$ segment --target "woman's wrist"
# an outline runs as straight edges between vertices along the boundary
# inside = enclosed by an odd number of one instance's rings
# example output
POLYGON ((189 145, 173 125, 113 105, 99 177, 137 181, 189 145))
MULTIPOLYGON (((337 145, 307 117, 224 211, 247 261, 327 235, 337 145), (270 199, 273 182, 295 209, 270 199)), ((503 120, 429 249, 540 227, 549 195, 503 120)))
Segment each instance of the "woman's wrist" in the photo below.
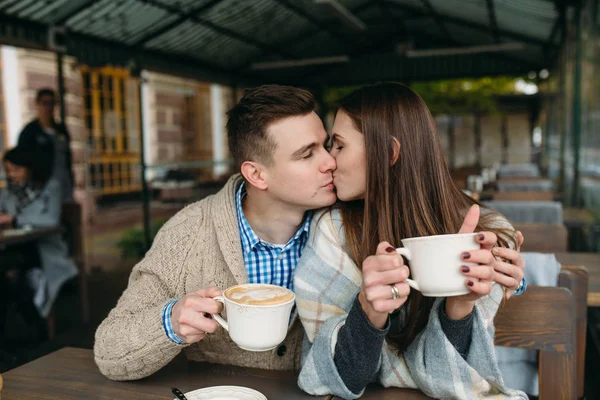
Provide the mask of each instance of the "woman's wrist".
POLYGON ((462 300, 458 298, 448 297, 445 302, 445 307, 446 315, 449 319, 456 320, 461 320, 465 318, 473 312, 475 301, 462 300))
POLYGON ((366 299, 362 290, 361 290, 358 297, 359 302, 364 313, 367 317, 369 321, 372 326, 378 329, 382 329, 386 326, 389 315, 386 313, 382 313, 378 312, 372 308, 370 304, 366 299))

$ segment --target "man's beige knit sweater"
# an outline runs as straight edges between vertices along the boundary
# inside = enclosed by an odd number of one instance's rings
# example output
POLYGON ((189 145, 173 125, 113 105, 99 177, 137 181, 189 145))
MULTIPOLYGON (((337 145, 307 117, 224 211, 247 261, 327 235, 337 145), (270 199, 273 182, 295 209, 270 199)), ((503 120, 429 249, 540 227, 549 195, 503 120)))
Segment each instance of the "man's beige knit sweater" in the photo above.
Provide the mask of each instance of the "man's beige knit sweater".
POLYGON ((95 360, 102 374, 113 380, 132 380, 149 376, 167 364, 183 349, 189 360, 210 362, 267 369, 296 370, 300 369, 300 356, 303 333, 302 327, 295 316, 283 345, 270 352, 250 352, 242 350, 230 339, 226 331, 220 328, 216 333, 208 335, 201 342, 191 345, 178 345, 168 339, 162 325, 162 311, 168 302, 204 287, 215 286, 223 290, 230 286, 248 282, 244 262, 235 206, 235 190, 241 182, 240 176, 233 176, 220 192, 201 201, 187 206, 166 223, 155 238, 153 245, 143 260, 134 267, 127 287, 117 305, 99 327, 96 333, 94 349, 95 360))

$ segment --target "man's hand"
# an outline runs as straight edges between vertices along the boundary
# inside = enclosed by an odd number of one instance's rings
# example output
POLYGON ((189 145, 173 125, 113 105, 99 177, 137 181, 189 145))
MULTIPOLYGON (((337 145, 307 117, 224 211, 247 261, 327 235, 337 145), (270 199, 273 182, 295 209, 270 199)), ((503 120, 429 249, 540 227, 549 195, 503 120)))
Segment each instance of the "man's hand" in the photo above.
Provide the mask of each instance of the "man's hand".
POLYGON ((212 299, 221 295, 221 291, 215 287, 206 288, 200 289, 183 297, 173 306, 171 314, 171 321, 174 332, 180 338, 189 344, 201 341, 207 333, 214 333, 219 327, 218 323, 213 319, 211 314, 217 314, 222 311, 223 305, 219 302, 212 299))
POLYGON ((521 232, 517 230, 517 250, 497 247, 492 250, 493 254, 501 258, 501 260, 498 260, 495 265, 495 269, 496 273, 494 279, 498 283, 503 285, 508 289, 506 293, 507 299, 511 297, 524 277, 525 262, 520 252, 520 248, 523 244, 524 238, 521 232))
MULTIPOLYGON (((461 272, 466 278, 465 285, 469 288, 470 293, 461 296, 449 297, 446 301, 446 314, 450 319, 459 320, 464 318, 470 314, 473 310, 476 300, 490 293, 495 275, 495 259, 491 251, 492 247, 497 243, 497 236, 491 232, 481 232, 474 238, 480 245, 480 250, 474 250, 462 253, 461 258, 466 261, 480 264, 475 266, 469 266, 465 265, 461 267, 461 272)), ((474 232, 478 223, 480 214, 479 206, 473 205, 469 210, 460 229, 459 233, 470 233, 474 232)))

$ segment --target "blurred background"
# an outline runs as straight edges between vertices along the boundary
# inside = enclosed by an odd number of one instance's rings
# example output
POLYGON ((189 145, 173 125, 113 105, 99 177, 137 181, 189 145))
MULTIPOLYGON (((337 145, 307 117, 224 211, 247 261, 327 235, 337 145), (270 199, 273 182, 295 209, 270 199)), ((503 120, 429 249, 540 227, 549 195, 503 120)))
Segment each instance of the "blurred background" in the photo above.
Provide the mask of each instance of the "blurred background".
MULTIPOLYGON (((326 127, 331 126, 336 99, 363 84, 392 79, 409 85, 426 100, 433 114, 455 182, 468 193, 505 213, 513 222, 525 224, 526 242, 538 240, 545 249, 524 246, 526 251, 557 251, 597 254, 600 249, 600 0, 60 0, 0 0, 0 154, 17 145, 27 123, 41 117, 39 89, 52 89, 50 114, 68 133, 73 199, 62 207, 61 232, 79 273, 63 283, 44 322, 48 332, 25 335, 31 325, 16 307, 8 307, 1 344, 0 373, 66 345, 92 348, 94 330, 114 305, 126 285, 131 268, 142 258, 159 226, 184 206, 219 190, 233 172, 225 133, 226 113, 246 88, 270 82, 305 87, 313 92, 326 127), (551 224, 565 234, 558 239, 543 236, 552 230, 541 224, 551 224)), ((588 308, 588 367, 585 380, 598 379, 599 339, 597 317, 600 303, 588 308)), ((13 225, 0 243, 0 252, 13 246, 19 230, 33 227, 13 225)), ((8 183, 3 168, 0 184, 7 191, 8 183)))

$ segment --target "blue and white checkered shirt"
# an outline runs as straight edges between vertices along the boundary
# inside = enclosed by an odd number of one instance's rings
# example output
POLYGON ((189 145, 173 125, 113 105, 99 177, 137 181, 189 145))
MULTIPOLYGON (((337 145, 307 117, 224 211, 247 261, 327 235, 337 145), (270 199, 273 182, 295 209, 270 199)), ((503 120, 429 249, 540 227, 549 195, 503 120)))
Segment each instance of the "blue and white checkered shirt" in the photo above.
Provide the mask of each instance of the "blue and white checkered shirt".
MULTIPOLYGON (((269 243, 260 239, 252 229, 243 213, 242 202, 243 198, 246 194, 245 183, 242 183, 236 193, 236 205, 239 229, 242 246, 242 250, 249 283, 275 284, 293 290, 293 272, 297 265, 308 238, 312 212, 307 212, 301 227, 285 245, 278 245, 269 243)), ((171 321, 171 309, 179 299, 175 299, 168 303, 163 310, 163 327, 169 339, 178 344, 186 343, 173 332, 171 321)))

